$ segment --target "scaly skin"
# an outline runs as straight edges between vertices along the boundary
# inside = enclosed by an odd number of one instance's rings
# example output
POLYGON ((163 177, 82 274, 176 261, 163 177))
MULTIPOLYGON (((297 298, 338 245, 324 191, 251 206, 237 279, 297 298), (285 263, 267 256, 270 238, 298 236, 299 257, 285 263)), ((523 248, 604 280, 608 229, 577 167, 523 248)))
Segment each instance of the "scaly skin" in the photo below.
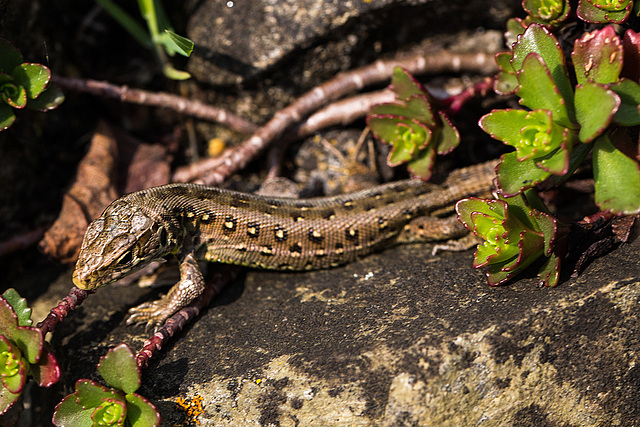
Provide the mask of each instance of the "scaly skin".
POLYGON ((438 218, 452 212, 454 204, 461 198, 489 194, 497 161, 492 161, 452 172, 441 186, 416 180, 400 181, 341 196, 310 199, 297 199, 266 197, 192 184, 171 184, 131 193, 116 200, 87 229, 73 276, 74 284, 82 289, 94 289, 118 280, 156 260, 175 254, 180 264, 180 281, 160 300, 133 308, 129 321, 159 325, 171 315, 198 297, 204 288, 204 280, 196 260, 227 263, 257 268, 287 270, 304 270, 328 268, 351 262, 374 251, 400 243, 418 241, 434 241, 458 238, 467 233, 454 217, 438 218))

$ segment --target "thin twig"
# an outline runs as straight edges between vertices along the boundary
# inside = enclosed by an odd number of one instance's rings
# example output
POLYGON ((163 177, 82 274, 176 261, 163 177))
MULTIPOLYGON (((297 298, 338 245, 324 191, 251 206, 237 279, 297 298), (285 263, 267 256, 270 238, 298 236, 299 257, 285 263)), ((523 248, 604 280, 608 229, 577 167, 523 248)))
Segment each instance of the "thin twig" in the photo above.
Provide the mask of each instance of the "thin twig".
POLYGON ((138 366, 142 368, 147 366, 149 361, 154 355, 158 351, 162 348, 173 335, 179 332, 199 314, 202 309, 207 307, 213 298, 220 293, 223 288, 236 277, 238 273, 241 269, 230 266, 226 266, 214 275, 212 281, 208 283, 204 291, 194 302, 180 310, 166 321, 164 325, 149 339, 143 344, 143 348, 136 354, 136 361, 138 366))
POLYGON ((230 175, 245 166, 288 128, 322 106, 351 92, 359 90, 366 86, 386 81, 391 75, 395 66, 400 66, 415 74, 428 72, 437 73, 448 71, 464 71, 471 70, 488 74, 497 70, 492 55, 481 53, 465 53, 457 54, 444 51, 430 55, 419 54, 403 59, 379 60, 370 65, 340 74, 333 79, 313 89, 288 106, 276 113, 268 123, 259 129, 247 140, 238 146, 226 151, 220 157, 201 161, 180 169, 173 176, 173 182, 186 182, 198 179, 207 184, 219 184, 230 175))
POLYGON ((462 109, 465 103, 479 94, 484 95, 493 89, 494 79, 495 78, 487 77, 481 81, 467 88, 458 94, 449 97, 442 101, 443 103, 448 104, 448 108, 444 112, 449 115, 455 115, 462 109))
POLYGON ((362 94, 339 101, 333 103, 324 108, 319 110, 286 133, 287 136, 290 132, 298 138, 303 138, 316 132, 321 129, 336 125, 346 125, 366 115, 372 106, 377 104, 393 102, 395 99, 395 93, 389 89, 362 94))
POLYGON ((56 307, 51 310, 47 317, 36 325, 42 332, 43 335, 54 330, 56 326, 64 320, 68 314, 74 310, 91 294, 95 292, 95 290, 88 291, 82 290, 74 286, 70 290, 69 294, 60 301, 56 307))
POLYGON ((202 119, 222 124, 240 133, 250 134, 256 131, 257 126, 241 117, 223 109, 197 101, 171 94, 160 92, 151 92, 139 89, 132 89, 126 86, 118 86, 106 82, 87 79, 64 77, 55 75, 53 79, 54 83, 66 89, 89 93, 99 96, 118 99, 123 102, 135 104, 168 108, 178 112, 202 119))

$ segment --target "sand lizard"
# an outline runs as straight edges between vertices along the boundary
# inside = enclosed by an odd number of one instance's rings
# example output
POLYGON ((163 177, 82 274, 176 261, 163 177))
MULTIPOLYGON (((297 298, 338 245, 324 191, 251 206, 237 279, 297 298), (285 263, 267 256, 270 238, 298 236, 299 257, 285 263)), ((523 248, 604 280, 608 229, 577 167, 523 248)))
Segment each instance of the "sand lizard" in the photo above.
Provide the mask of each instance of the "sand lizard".
POLYGON ((118 280, 156 260, 175 254, 180 264, 180 279, 162 299, 132 308, 131 321, 158 325, 201 294, 206 284, 196 260, 227 263, 258 268, 284 270, 302 270, 327 268, 350 262, 373 251, 399 243, 421 241, 441 241, 460 237, 467 232, 451 214, 454 205, 460 198, 489 194, 497 161, 492 161, 452 172, 441 185, 414 180, 399 181, 340 196, 304 199, 266 197, 192 184, 172 184, 146 189, 126 195, 114 201, 87 229, 73 276, 73 283, 81 289, 94 289, 118 280))

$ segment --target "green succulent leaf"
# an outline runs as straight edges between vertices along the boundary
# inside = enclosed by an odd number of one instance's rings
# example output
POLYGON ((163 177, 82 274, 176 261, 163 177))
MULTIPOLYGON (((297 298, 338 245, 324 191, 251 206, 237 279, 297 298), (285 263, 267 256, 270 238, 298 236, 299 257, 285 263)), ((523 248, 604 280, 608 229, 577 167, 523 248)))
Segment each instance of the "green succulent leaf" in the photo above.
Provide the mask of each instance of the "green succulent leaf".
POLYGON ((563 175, 567 174, 570 160, 571 146, 567 142, 569 139, 569 134, 566 128, 564 134, 565 138, 562 143, 560 148, 542 157, 535 158, 536 165, 542 169, 554 175, 563 175))
POLYGON ((19 326, 31 326, 33 322, 32 323, 31 317, 32 309, 28 307, 27 299, 21 297, 15 289, 9 288, 2 294, 2 298, 9 303, 17 317, 19 326))
POLYGON ((0 416, 4 414, 17 402, 21 395, 21 393, 14 393, 3 387, 0 391, 0 416))
POLYGON ((460 144, 460 135, 457 129, 446 115, 439 111, 438 113, 442 126, 436 134, 435 137, 435 145, 437 153, 442 155, 450 152, 460 144))
POLYGON ((426 92, 420 83, 416 81, 410 73, 400 67, 395 67, 393 72, 391 84, 391 89, 395 92, 398 99, 404 101, 415 95, 424 95, 426 92))
POLYGON ((550 256, 555 245, 558 232, 558 224, 557 219, 546 213, 538 210, 532 210, 528 213, 535 223, 535 229, 540 231, 543 238, 543 250, 545 256, 550 256))
POLYGON ((619 5, 626 3, 630 7, 629 0, 625 0, 621 2, 616 1, 612 2, 606 0, 602 1, 595 0, 593 1, 580 0, 578 5, 577 14, 579 18, 587 22, 596 24, 599 23, 621 23, 625 22, 629 14, 628 8, 618 9, 619 5))
POLYGON ((28 99, 35 99, 44 91, 51 77, 51 71, 45 66, 40 64, 28 63, 23 63, 14 69, 12 74, 16 83, 25 88, 28 99))
POLYGON ((91 417, 93 411, 91 408, 87 409, 83 408, 76 400, 76 393, 68 395, 56 406, 52 421, 55 426, 61 427, 65 426, 82 427, 94 427, 94 423, 91 417))
POLYGON ((58 363, 48 345, 45 341, 43 351, 37 364, 30 365, 30 372, 34 379, 40 387, 49 387, 59 381, 61 373, 58 363))
POLYGON ((495 55, 495 60, 498 67, 501 71, 504 71, 515 75, 516 71, 511 63, 513 56, 513 52, 500 52, 495 55))
POLYGON ((15 120, 15 115, 12 109, 9 105, 0 102, 0 131, 4 130, 8 128, 12 125, 15 120))
POLYGON ((497 169, 497 173, 499 186, 505 196, 513 196, 526 189, 531 188, 547 179, 551 174, 547 171, 538 167, 535 160, 531 159, 523 161, 519 161, 515 152, 507 153, 502 156, 502 160, 497 169))
MULTIPOLYGON (((406 119, 407 110, 404 104, 399 102, 394 102, 390 103, 386 103, 374 105, 369 111, 370 116, 397 116, 402 117, 406 119)), ((385 134, 382 131, 381 134, 385 134)))
POLYGON ((471 217, 478 235, 482 237, 483 241, 477 248, 474 261, 474 267, 477 268, 483 267, 491 263, 499 264, 504 268, 512 266, 517 262, 519 253, 518 240, 510 241, 507 237, 508 232, 503 224, 503 219, 499 218, 493 218, 483 214, 473 213, 471 217))
POLYGON ((140 385, 140 371, 135 361, 135 356, 126 344, 122 344, 109 350, 105 356, 101 358, 97 369, 109 386, 123 391, 128 394, 136 391, 140 385))
MULTIPOLYGON (((523 62, 521 69, 518 74, 519 87, 517 88, 516 93, 520 98, 520 103, 532 109, 542 109, 549 110, 552 114, 554 121, 566 127, 572 127, 573 117, 570 117, 566 106, 567 102, 562 96, 541 56, 536 53, 530 53, 523 62)), ((573 98, 573 92, 570 97, 573 98)))
POLYGON ((416 120, 429 127, 434 127, 436 124, 435 117, 428 99, 425 94, 411 95, 406 101, 406 106, 405 115, 412 119, 416 120))
POLYGON ((153 405, 142 396, 135 394, 128 394, 125 396, 127 403, 127 420, 131 423, 132 427, 151 427, 160 425, 161 420, 160 415, 154 405, 153 405))
POLYGON ((116 398, 120 395, 117 391, 104 387, 99 384, 89 380, 81 379, 75 383, 76 395, 76 401, 84 408, 95 408, 102 404, 103 400, 116 398))
POLYGON ((494 90, 499 94, 504 95, 508 95, 514 93, 517 88, 518 84, 517 75, 513 74, 502 71, 496 75, 494 82, 494 90))
POLYGON ((581 126, 578 137, 583 142, 590 142, 603 132, 608 127, 619 108, 621 103, 620 97, 613 91, 599 84, 590 82, 587 82, 582 85, 577 85, 575 96, 576 119, 581 126))
POLYGON ((595 203, 603 210, 609 210, 615 213, 634 214, 640 212, 640 166, 637 161, 629 157, 615 147, 607 134, 603 134, 595 140, 593 152, 593 169, 595 185, 595 203))
MULTIPOLYGON (((535 53, 539 58, 538 62, 545 65, 557 89, 566 103, 566 109, 572 112, 573 86, 568 77, 566 68, 564 55, 556 38, 545 28, 538 24, 531 24, 519 38, 516 44, 514 44, 512 65, 516 71, 521 70, 526 59, 531 53, 535 53)), ((532 77, 533 79, 539 78, 545 79, 536 68, 532 77)), ((532 88, 528 86, 527 90, 532 91, 536 89, 536 82, 534 79, 532 88)), ((539 105, 537 105, 529 108, 547 108, 539 105)), ((539 92, 547 89, 538 88, 539 92)), ((548 108, 553 112, 554 109, 548 108)), ((564 126, 569 124, 562 123, 564 126)), ((559 117, 555 120, 559 121, 559 117)))
POLYGON ((414 176, 427 180, 430 176, 436 152, 442 154, 448 153, 459 144, 460 137, 458 132, 445 114, 433 110, 430 96, 410 74, 397 66, 394 71, 391 87, 396 94, 397 102, 389 103, 373 106, 367 117, 367 123, 372 132, 377 139, 393 146, 386 161, 391 166, 396 166, 402 163, 406 163, 409 171, 414 176))
POLYGON ((555 287, 558 283, 560 275, 560 270, 561 258, 556 255, 555 253, 551 253, 543 264, 538 273, 538 275, 542 283, 543 284, 548 287, 555 287))
POLYGON ((640 85, 632 81, 625 78, 614 84, 610 85, 610 89, 617 94, 620 99, 620 106, 613 119, 615 122, 624 126, 635 126, 640 125, 640 113, 639 109, 640 103, 640 85))
MULTIPOLYGON (((460 221, 483 241, 476 250, 474 261, 474 268, 486 267, 486 275, 490 285, 500 285, 522 271, 542 256, 554 256, 553 251, 558 235, 557 221, 545 212, 546 208, 534 192, 530 190, 521 195, 510 197, 499 196, 499 200, 486 200, 473 198, 462 200, 456 204, 456 210, 460 221), (543 210, 538 210, 533 206, 540 206, 543 210)), ((559 264, 554 261, 555 273, 542 268, 539 275, 546 283, 557 284, 557 274, 559 270, 559 264)))
POLYGON ((431 173, 435 157, 435 150, 430 146, 420 150, 412 156, 412 159, 407 163, 407 167, 412 176, 413 177, 427 180, 431 177, 431 173))
POLYGON ((617 82, 623 67, 623 46, 613 27, 610 25, 598 30, 586 34, 575 42, 573 51, 571 55, 574 65, 577 79, 579 85, 583 85, 588 81, 604 84, 617 82))
POLYGON ((378 104, 372 107, 369 112, 369 115, 384 115, 401 117, 403 121, 414 119, 423 123, 429 126, 435 126, 435 121, 434 116, 427 98, 425 95, 413 95, 404 103, 398 102, 378 104))
MULTIPOLYGON (((369 115, 367 119, 368 125, 375 137, 379 140, 391 145, 396 136, 396 126, 400 123, 402 123, 409 120, 405 117, 396 115, 385 115, 378 114, 374 115, 369 115)), ((389 105, 388 103, 373 107, 375 108, 389 105)))
POLYGON ((511 47, 517 42, 518 36, 522 35, 525 31, 528 25, 524 23, 522 19, 518 18, 512 18, 507 21, 506 27, 507 29, 504 34, 507 46, 511 47))
POLYGON ((494 89, 497 93, 505 95, 514 93, 518 85, 516 73, 511 63, 513 55, 512 52, 501 52, 495 55, 496 62, 500 71, 496 76, 494 83, 494 89))
POLYGON ((580 0, 577 9, 577 14, 580 19, 587 22, 596 24, 599 23, 614 23, 618 24, 626 21, 629 15, 633 3, 629 0, 580 0))
POLYGON ((11 43, 4 39, 0 38, 0 73, 11 74, 15 67, 19 65, 23 62, 23 58, 19 50, 14 47, 11 43))
POLYGON ((17 316, 8 302, 0 297, 0 330, 6 338, 16 344, 22 353, 24 358, 31 364, 37 363, 40 357, 42 351, 43 339, 42 332, 38 329, 26 326, 19 326, 17 316))

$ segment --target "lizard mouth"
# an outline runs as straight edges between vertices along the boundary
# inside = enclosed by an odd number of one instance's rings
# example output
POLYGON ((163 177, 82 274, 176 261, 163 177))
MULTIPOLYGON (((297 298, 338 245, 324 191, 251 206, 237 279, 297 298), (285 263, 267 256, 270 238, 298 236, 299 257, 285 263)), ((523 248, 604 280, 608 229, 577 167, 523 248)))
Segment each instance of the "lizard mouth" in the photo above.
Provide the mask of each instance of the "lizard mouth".
POLYGON ((72 278, 73 284, 77 287, 83 290, 92 290, 116 281, 123 277, 129 270, 125 271, 111 270, 95 270, 84 275, 80 269, 76 268, 73 273, 72 278))

